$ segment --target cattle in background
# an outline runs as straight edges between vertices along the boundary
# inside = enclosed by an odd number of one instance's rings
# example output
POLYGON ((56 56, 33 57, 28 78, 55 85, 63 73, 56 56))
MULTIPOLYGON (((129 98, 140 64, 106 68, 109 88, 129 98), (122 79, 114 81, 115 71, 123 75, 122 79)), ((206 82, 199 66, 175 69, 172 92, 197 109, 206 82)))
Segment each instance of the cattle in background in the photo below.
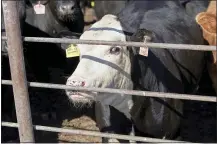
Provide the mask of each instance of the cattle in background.
MULTIPOLYGON (((194 93, 199 81, 205 66, 205 53, 200 51, 164 49, 156 49, 149 47, 147 53, 140 53, 140 48, 120 46, 90 45, 83 45, 77 44, 80 51, 80 61, 75 71, 68 79, 66 84, 70 86, 75 86, 126 89, 145 90, 149 91, 179 93, 190 94, 194 93)), ((133 41, 142 42, 146 41, 144 37, 151 39, 151 42, 162 43, 191 44, 203 44, 203 38, 199 27, 196 23, 193 17, 189 16, 178 1, 130 1, 125 8, 117 16, 111 15, 106 15, 99 21, 92 25, 92 27, 81 35, 80 39, 104 40, 111 41, 133 41)), ((133 134, 132 123, 142 132, 148 136, 158 138, 174 139, 179 130, 183 107, 182 106, 182 101, 177 99, 137 97, 132 97, 131 95, 90 92, 80 92, 67 90, 66 93, 71 101, 76 105, 91 104, 96 101, 95 107, 96 119, 97 124, 101 131, 113 133, 133 134), (119 116, 126 120, 117 121, 117 116, 113 116, 110 106, 114 108, 120 112, 119 116)), ((103 143, 108 140, 103 138, 103 143)))
MULTIPOLYGON (((41 3, 46 5, 45 15, 37 15, 33 9, 33 5, 37 2, 32 0, 33 1, 26 1, 26 6, 27 10, 25 12, 25 8, 21 6, 25 6, 24 1, 19 1, 24 3, 20 6, 19 10, 22 15, 20 16, 21 20, 21 30, 23 36, 38 37, 61 37, 70 36, 74 38, 79 38, 79 36, 74 33, 69 30, 76 29, 73 31, 82 32, 83 30, 83 17, 80 17, 79 12, 79 7, 75 4, 73 7, 74 0, 69 1, 57 1, 55 2, 51 0, 48 6, 48 1, 41 1, 41 3), (71 27, 74 26, 73 24, 70 28, 70 22, 72 24, 77 21, 82 23, 77 24, 81 27, 71 27), (54 8, 54 4, 56 9, 54 14, 51 12, 50 7, 53 6, 54 8), (60 9, 65 6, 68 8, 61 11, 60 9), (68 28, 65 24, 69 23, 68 28), (66 23, 62 21, 66 19, 66 23), (75 9, 70 9, 70 6, 73 8, 75 9), (67 2, 68 2, 69 6, 67 6, 67 2), (62 15, 59 13, 62 12, 62 15)), ((66 58, 66 54, 65 49, 67 48, 62 48, 61 44, 47 43, 43 43, 23 42, 23 49, 27 75, 27 80, 32 81, 49 83, 51 82, 56 83, 65 83, 65 75, 72 73, 76 67, 79 60, 78 58, 66 58), (64 74, 61 79, 58 80, 58 82, 52 80, 51 76, 54 72, 49 70, 58 69, 64 70, 64 74)), ((52 100, 54 100, 53 95, 53 91, 48 89, 30 88, 30 93, 34 93, 40 100, 39 96, 44 101, 40 103, 45 103, 46 99, 51 99, 46 104, 50 109, 45 111, 43 110, 41 111, 42 115, 44 113, 55 111, 50 104, 53 104, 52 100), (37 93, 33 91, 36 89, 37 93)), ((4 73, 1 79, 11 79, 6 74, 10 75, 9 63, 7 63, 8 59, 7 54, 7 46, 6 41, 2 47, 4 56, 4 61, 1 62, 4 67, 4 73)), ((8 96, 5 103, 8 107, 13 108, 7 103, 10 103, 9 97, 14 99, 7 94, 12 91, 11 87, 6 86, 2 86, 3 91, 3 95, 8 96)), ((3 35, 5 35, 5 31, 3 28, 3 35)), ((4 26, 4 21, 2 21, 2 25, 4 26)))
MULTIPOLYGON (((74 37, 79 38, 79 35, 75 33, 82 33, 84 26, 84 20, 83 15, 80 8, 78 0, 73 0, 61 1, 57 0, 51 1, 26 0, 18 7, 21 9, 20 13, 23 13, 21 26, 22 30, 22 36, 39 37, 58 37, 67 31, 74 37), (37 14, 34 10, 33 6, 35 6, 39 1, 41 5, 45 5, 45 14, 37 14), (22 6, 26 6, 26 10, 22 6), (26 2, 26 5, 23 3, 26 2)), ((29 61, 30 65, 35 66, 31 69, 37 73, 42 76, 38 81, 43 82, 48 82, 47 69, 49 66, 57 68, 64 69, 67 75, 73 72, 78 62, 78 58, 70 58, 66 59, 66 54, 65 49, 61 49, 60 44, 38 43, 24 42, 25 54, 30 57, 29 61), (45 75, 43 79, 42 73, 45 75), (73 62, 74 67, 71 66, 73 62), (38 55, 40 55, 40 60, 38 56, 38 55), (67 63, 68 60, 71 63, 67 63), (70 66, 70 69, 66 69, 70 66)), ((2 48, 3 55, 7 55, 7 47, 6 42, 2 43, 6 45, 2 48)), ((5 35, 5 31, 3 29, 3 35, 5 35)))
MULTIPOLYGON (((210 2, 209 6, 205 12, 199 12, 201 13, 197 14, 196 19, 197 22, 201 27, 203 31, 203 36, 205 40, 207 40, 210 45, 212 45, 216 46, 216 1, 210 1, 210 2)), ((211 60, 208 65, 209 74, 212 80, 214 89, 215 89, 217 95, 217 66, 216 62, 217 60, 216 51, 212 51, 211 60)))
MULTIPOLYGON (((65 37, 64 34, 67 33, 66 37, 67 36, 73 36, 73 38, 80 38, 77 34, 83 32, 84 22, 83 15, 77 0, 64 0, 40 1, 40 3, 45 6, 45 14, 36 14, 36 13, 33 7, 39 2, 38 0, 29 0, 29 3, 26 8, 26 18, 24 27, 24 31, 23 35, 31 37, 56 37, 58 38, 65 37)), ((63 84, 65 81, 65 76, 73 72, 77 65, 79 59, 75 57, 70 58, 66 58, 66 53, 65 48, 62 48, 61 44, 47 43, 24 42, 25 53, 24 53, 29 65, 31 66, 31 70, 35 75, 37 82, 54 83, 58 83, 63 84), (60 79, 55 78, 54 74, 58 70, 63 71, 60 79)), ((53 93, 57 93, 57 90, 45 89, 38 89, 37 92, 38 97, 46 97, 46 100, 42 98, 47 104, 48 109, 40 113, 52 114, 56 110, 50 105, 56 105, 51 101, 55 100, 53 97, 53 93)))
POLYGON ((97 19, 99 19, 100 20, 104 15, 109 14, 117 15, 126 5, 128 1, 129 0, 115 1, 103 1, 99 0, 101 1, 96 0, 94 3, 95 3, 94 9, 96 14, 97 19))
MULTIPOLYGON (((74 35, 78 35, 75 33, 82 33, 84 28, 84 18, 78 0, 64 0, 40 1, 42 3, 45 7, 45 14, 36 14, 33 7, 34 6, 39 2, 38 0, 29 0, 30 3, 27 7, 26 11, 27 15, 25 28, 24 31, 24 36, 37 37, 59 37, 63 32, 67 31, 76 34, 71 34, 74 35)), ((61 49, 60 44, 56 44, 34 43, 29 43, 28 41, 28 44, 32 44, 31 48, 36 49, 40 48, 41 49, 36 51, 39 53, 44 56, 42 56, 41 61, 50 61, 55 67, 56 68, 65 69, 66 75, 70 74, 67 72, 73 72, 77 64, 78 59, 76 58, 70 58, 71 63, 67 63, 68 59, 66 58, 66 54, 65 49, 61 49), (56 53, 58 54, 59 52, 59 56, 51 54, 52 51, 60 51, 56 53), (68 69, 67 68, 69 64, 72 68, 68 69), (72 62, 74 66, 73 68, 72 66, 72 62), (63 61, 60 60, 62 59, 63 61)), ((76 37, 79 38, 79 36, 76 37)))
POLYGON ((51 1, 47 0, 45 1, 33 0, 28 0, 31 2, 30 3, 27 7, 27 15, 26 22, 31 25, 47 33, 51 36, 53 37, 61 31, 65 29, 67 29, 72 32, 81 33, 83 32, 84 25, 84 21, 83 14, 80 8, 80 6, 78 0, 55 0, 51 1), (33 7, 37 4, 39 3, 39 2, 45 6, 45 13, 43 14, 36 14, 33 7))
POLYGON ((209 2, 209 0, 179 0, 180 2, 184 7, 187 13, 191 16, 195 18, 196 15, 201 12, 206 10, 208 6, 209 2))

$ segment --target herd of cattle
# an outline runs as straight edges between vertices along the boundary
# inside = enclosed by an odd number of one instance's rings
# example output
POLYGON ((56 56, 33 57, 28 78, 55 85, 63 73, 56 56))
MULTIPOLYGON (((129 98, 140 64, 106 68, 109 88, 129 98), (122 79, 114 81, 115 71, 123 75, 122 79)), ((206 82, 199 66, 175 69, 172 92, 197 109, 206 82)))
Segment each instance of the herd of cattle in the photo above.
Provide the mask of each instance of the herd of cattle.
MULTIPOLYGON (((22 36, 37 37, 74 38, 72 39, 118 41, 123 42, 129 41, 146 42, 147 38, 150 42, 163 43, 206 45, 216 45, 216 2, 211 3, 207 0, 183 0, 165 1, 161 0, 145 1, 126 0, 120 1, 95 1, 95 11, 98 21, 91 26, 88 30, 84 31, 84 6, 89 6, 89 1, 81 0, 51 0, 41 1, 40 4, 45 6, 45 14, 36 14, 33 6, 40 2, 36 0, 21 0, 16 2, 18 3, 22 36)), ((195 94, 204 70, 208 67, 213 84, 217 94, 216 61, 216 51, 210 52, 186 50, 164 49, 156 49, 149 47, 145 55, 141 52, 140 48, 129 46, 83 45, 79 44, 76 46, 79 50, 79 57, 66 58, 66 49, 72 45, 66 44, 40 43, 23 42, 23 47, 28 81, 34 81, 48 83, 53 83, 49 75, 49 68, 55 68, 62 69, 65 75, 71 76, 60 83, 72 86, 77 86, 151 91, 190 94, 195 94)), ((176 99, 139 97, 130 95, 92 92, 65 91, 68 98, 76 105, 83 105, 95 103, 96 122, 99 129, 103 132, 135 135, 135 129, 145 134, 150 137, 169 139, 176 139, 180 129, 180 125, 183 114, 183 101, 176 99), (121 121, 111 115, 111 107, 115 108, 119 113, 121 121)), ((7 44, 5 41, 2 45, 2 79, 11 79, 7 51, 7 44)), ((7 113, 11 113, 14 104, 7 104, 13 101, 13 97, 6 96, 13 91, 10 87, 2 85, 2 99, 3 108, 7 113)), ((5 36, 4 23, 2 18, 2 34, 5 36)), ((109 142, 113 140, 103 137, 102 142, 109 142)), ((42 93, 49 93, 49 90, 42 90, 42 93)), ((118 140, 122 143, 128 141, 118 140)))

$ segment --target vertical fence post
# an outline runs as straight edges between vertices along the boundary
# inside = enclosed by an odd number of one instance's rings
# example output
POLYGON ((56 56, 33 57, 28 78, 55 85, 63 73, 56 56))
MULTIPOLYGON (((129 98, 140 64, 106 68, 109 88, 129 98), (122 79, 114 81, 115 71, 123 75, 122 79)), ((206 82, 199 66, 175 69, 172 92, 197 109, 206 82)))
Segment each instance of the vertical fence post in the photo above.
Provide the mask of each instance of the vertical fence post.
POLYGON ((12 0, 14 1, 4 0, 2 1, 4 18, 7 38, 8 51, 10 66, 12 79, 15 104, 17 119, 19 126, 19 134, 20 142, 34 142, 34 134, 33 130, 31 113, 29 99, 25 68, 24 61, 21 36, 20 25, 18 9, 17 2, 20 2, 18 1, 12 0))

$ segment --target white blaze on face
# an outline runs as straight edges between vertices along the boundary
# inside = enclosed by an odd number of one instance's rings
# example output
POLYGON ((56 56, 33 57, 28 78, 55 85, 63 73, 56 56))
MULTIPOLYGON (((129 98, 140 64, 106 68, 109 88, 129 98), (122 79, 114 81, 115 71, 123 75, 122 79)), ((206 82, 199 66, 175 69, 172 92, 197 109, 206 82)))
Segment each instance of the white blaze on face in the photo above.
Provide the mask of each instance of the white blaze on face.
MULTIPOLYGON (((83 45, 79 44, 81 45, 77 45, 80 51, 80 61, 76 69, 72 75, 68 79, 66 85, 77 86, 92 87, 103 88, 129 89, 133 89, 131 78, 131 64, 130 59, 129 52, 126 47, 122 46, 95 45, 83 45)), ((80 39, 93 40, 119 41, 126 41, 126 37, 123 32, 121 25, 116 16, 110 15, 106 15, 99 21, 93 24, 91 28, 83 33, 80 39)), ((88 103, 90 99, 95 101, 99 101, 105 104, 112 105, 118 109, 124 106, 122 103, 130 103, 129 100, 132 96, 127 96, 115 94, 103 93, 94 93, 90 92, 74 93, 67 90, 67 94, 72 101, 73 102, 77 102, 88 103)))

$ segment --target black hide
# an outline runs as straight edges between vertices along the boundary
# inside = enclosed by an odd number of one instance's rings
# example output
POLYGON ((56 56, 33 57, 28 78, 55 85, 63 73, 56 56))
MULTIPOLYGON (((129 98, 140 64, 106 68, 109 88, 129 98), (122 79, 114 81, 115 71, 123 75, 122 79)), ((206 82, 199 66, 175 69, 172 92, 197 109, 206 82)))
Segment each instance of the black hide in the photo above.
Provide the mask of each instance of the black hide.
MULTIPOLYGON (((182 93, 189 94, 193 93, 196 88, 202 74, 205 64, 205 52, 185 50, 161 49, 157 49, 149 47, 148 57, 145 57, 138 54, 139 48, 132 47, 133 67, 132 66, 133 72, 132 78, 135 83, 135 89, 159 92, 163 92, 182 93)), ((144 41, 143 36, 145 36, 148 29, 152 34, 152 42, 161 43, 192 44, 203 44, 203 39, 201 31, 198 25, 196 24, 194 19, 187 14, 183 6, 177 1, 131 1, 125 9, 118 15, 123 27, 125 31, 134 33, 133 37, 127 39, 131 41, 144 41), (139 29, 146 29, 144 30, 138 30, 139 29)), ((134 105, 136 105, 132 111, 132 117, 138 129, 143 132, 154 137, 162 138, 164 136, 167 138, 173 138, 178 130, 182 112, 182 101, 173 99, 159 98, 155 98, 135 97, 134 105)))

